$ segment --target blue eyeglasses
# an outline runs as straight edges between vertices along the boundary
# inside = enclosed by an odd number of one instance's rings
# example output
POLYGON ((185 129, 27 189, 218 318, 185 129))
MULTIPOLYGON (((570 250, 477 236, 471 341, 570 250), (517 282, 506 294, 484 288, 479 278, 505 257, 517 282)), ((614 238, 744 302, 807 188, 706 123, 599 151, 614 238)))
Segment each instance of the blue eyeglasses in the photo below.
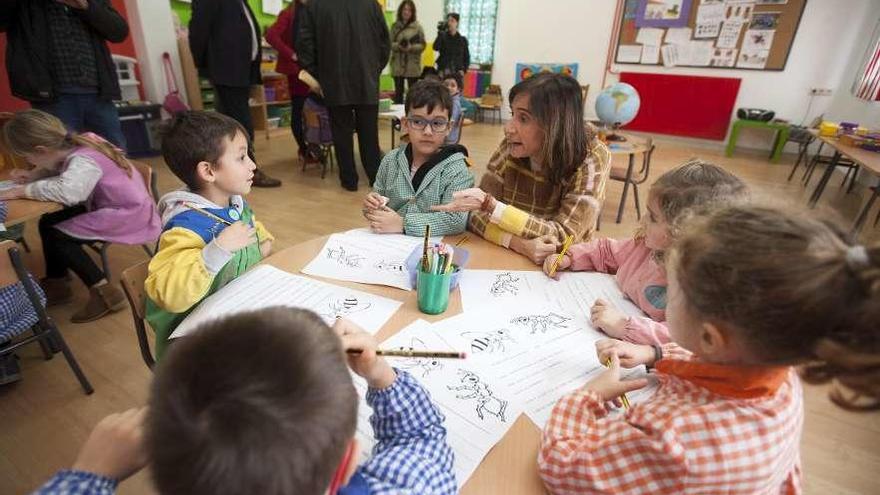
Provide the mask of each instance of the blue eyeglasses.
POLYGON ((450 122, 446 119, 436 119, 430 120, 416 116, 407 116, 407 123, 413 128, 417 130, 423 130, 430 124, 432 131, 438 133, 444 132, 449 130, 450 122))

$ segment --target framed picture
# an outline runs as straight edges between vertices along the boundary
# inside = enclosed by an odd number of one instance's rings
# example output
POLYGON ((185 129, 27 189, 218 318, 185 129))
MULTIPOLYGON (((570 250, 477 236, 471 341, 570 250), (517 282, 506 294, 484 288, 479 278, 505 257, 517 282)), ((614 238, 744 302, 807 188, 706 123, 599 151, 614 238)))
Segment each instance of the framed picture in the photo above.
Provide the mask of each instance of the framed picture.
POLYGON ((684 27, 688 25, 691 4, 691 0, 639 0, 639 4, 636 12, 635 25, 640 28, 645 27, 684 27))

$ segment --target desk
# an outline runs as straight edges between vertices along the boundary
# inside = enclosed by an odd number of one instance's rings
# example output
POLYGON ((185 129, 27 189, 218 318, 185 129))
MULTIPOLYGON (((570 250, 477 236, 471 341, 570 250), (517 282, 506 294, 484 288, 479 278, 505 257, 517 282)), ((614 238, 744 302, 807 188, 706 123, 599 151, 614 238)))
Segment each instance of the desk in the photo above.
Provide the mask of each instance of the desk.
POLYGON ((877 187, 872 188, 871 196, 866 201, 856 218, 851 229, 851 234, 857 234, 863 226, 870 210, 880 194, 880 153, 842 144, 836 137, 820 136, 817 138, 834 149, 834 154, 831 161, 827 166, 808 203, 811 208, 815 207, 840 160, 844 156, 863 169, 872 173, 878 177, 877 187))
MULTIPOLYGON (((461 495, 490 495, 494 494, 517 495, 537 495, 545 493, 537 471, 537 457, 540 441, 540 429, 525 416, 521 415, 504 437, 489 453, 462 489, 461 495)), ((449 308, 443 315, 433 316, 422 314, 417 307, 416 291, 404 291, 387 287, 330 280, 326 280, 334 284, 353 288, 404 302, 401 307, 378 333, 377 338, 385 340, 418 318, 435 322, 461 313, 460 291, 456 290, 451 296, 449 308)), ((462 246, 470 252, 468 268, 483 269, 535 270, 539 269, 524 257, 506 249, 493 245, 470 232, 447 240, 456 241, 466 234, 469 240, 462 246)), ((275 253, 266 260, 267 264, 286 271, 298 273, 320 250, 327 240, 327 236, 311 240, 275 253)))
POLYGON ((726 148, 725 155, 731 157, 735 148, 741 128, 747 127, 772 130, 775 134, 775 139, 770 159, 773 163, 778 162, 784 147, 788 139, 790 128, 790 124, 777 122, 767 122, 739 119, 733 123, 733 127, 726 148))
POLYGON ((389 120, 391 129, 391 148, 395 148, 395 131, 400 129, 400 121, 405 115, 405 106, 402 104, 392 104, 389 111, 379 113, 379 119, 384 120, 389 120))
POLYGON ((636 154, 643 153, 647 153, 651 147, 651 143, 649 139, 637 138, 628 134, 617 132, 616 134, 625 137, 627 141, 618 141, 606 143, 609 149, 610 155, 628 155, 628 164, 620 203, 617 214, 616 223, 621 223, 622 217, 629 188, 634 171, 634 159, 636 154))
POLYGON ((14 200, 7 200, 8 208, 8 212, 6 220, 2 223, 7 227, 41 217, 42 215, 61 210, 63 207, 60 203, 22 199, 16 199, 14 200))

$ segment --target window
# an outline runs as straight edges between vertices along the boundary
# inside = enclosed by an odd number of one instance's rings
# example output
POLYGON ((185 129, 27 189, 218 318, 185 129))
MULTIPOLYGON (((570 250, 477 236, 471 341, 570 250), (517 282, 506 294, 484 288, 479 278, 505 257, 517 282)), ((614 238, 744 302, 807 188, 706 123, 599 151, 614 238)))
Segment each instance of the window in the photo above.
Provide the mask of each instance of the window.
POLYGON ((875 29, 867 50, 861 70, 857 73, 857 77, 852 89, 853 94, 858 98, 870 101, 880 101, 880 22, 875 29))
POLYGON ((484 64, 491 64, 493 60, 495 35, 496 17, 498 5, 498 0, 445 0, 445 13, 455 12, 460 14, 460 21, 459 30, 468 40, 471 63, 484 64))

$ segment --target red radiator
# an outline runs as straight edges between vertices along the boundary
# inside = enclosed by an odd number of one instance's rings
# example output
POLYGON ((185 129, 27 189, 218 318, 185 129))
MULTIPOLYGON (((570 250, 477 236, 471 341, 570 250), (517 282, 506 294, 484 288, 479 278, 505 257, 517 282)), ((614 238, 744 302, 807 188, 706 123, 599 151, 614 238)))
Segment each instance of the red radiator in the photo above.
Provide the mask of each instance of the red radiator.
POLYGON ((685 76, 622 72, 619 80, 635 87, 642 99, 637 117, 624 129, 709 139, 724 140, 732 117, 741 79, 734 78, 685 76))

